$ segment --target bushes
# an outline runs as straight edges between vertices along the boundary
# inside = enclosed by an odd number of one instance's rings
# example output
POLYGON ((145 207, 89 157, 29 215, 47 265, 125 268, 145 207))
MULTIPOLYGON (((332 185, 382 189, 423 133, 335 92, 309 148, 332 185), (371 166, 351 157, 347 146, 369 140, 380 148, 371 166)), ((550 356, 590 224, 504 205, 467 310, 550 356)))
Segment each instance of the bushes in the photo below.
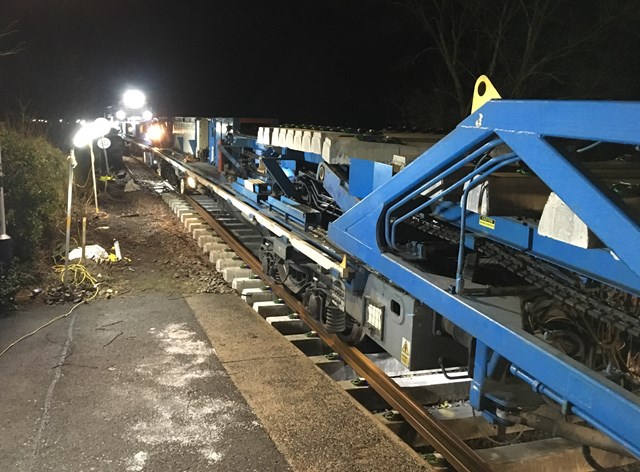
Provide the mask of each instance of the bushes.
POLYGON ((28 283, 33 281, 24 269, 16 264, 7 269, 0 264, 0 313, 14 308, 15 306, 14 300, 16 294, 24 284, 28 283))
POLYGON ((66 158, 61 151, 55 148, 42 136, 29 136, 15 130, 0 127, 0 144, 2 148, 2 163, 4 174, 5 203, 7 220, 7 232, 15 242, 15 255, 22 260, 30 260, 39 249, 52 247, 56 226, 64 221, 66 170, 66 158))
MULTIPOLYGON (((2 161, 7 227, 7 233, 11 236, 14 243, 14 255, 23 262, 30 262, 42 253, 42 249, 48 250, 54 247, 54 238, 58 236, 56 230, 58 226, 63 227, 64 219, 66 180, 66 156, 59 150, 55 148, 42 136, 35 136, 0 125, 0 145, 2 149, 2 161)), ((20 268, 15 264, 9 269, 0 268, 0 311, 13 305, 14 296, 27 279, 25 265, 20 263, 20 268)))

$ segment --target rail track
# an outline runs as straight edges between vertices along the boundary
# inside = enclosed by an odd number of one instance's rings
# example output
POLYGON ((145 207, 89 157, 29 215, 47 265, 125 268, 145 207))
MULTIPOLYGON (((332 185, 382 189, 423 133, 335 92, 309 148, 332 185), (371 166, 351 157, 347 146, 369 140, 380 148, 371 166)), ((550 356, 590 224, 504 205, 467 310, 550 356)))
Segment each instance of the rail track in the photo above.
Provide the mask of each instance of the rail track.
POLYGON ((461 471, 490 471, 488 464, 474 451, 455 435, 440 421, 424 410, 423 406, 409 396, 381 369, 355 347, 346 344, 332 334, 327 333, 321 325, 308 314, 304 306, 282 285, 275 283, 262 269, 261 263, 252 251, 250 250, 207 210, 198 200, 185 195, 185 200, 190 203, 202 218, 249 267, 256 275, 269 284, 273 292, 291 308, 313 331, 317 333, 327 346, 335 352, 362 377, 427 441, 436 448, 455 469, 461 471))
MULTIPOLYGON (((375 411, 384 410, 392 414, 379 414, 379 418, 414 446, 428 444, 443 457, 450 470, 467 471, 480 471, 503 470, 503 466, 490 461, 491 453, 475 451, 465 439, 483 437, 496 432, 503 433, 475 416, 469 421, 477 434, 466 434, 463 439, 459 434, 462 429, 448 426, 453 422, 441 420, 443 416, 437 408, 430 410, 425 407, 425 400, 419 396, 422 389, 403 387, 401 382, 389 375, 365 352, 342 341, 334 335, 326 332, 320 323, 307 313, 305 306, 283 285, 279 284, 265 273, 257 255, 262 235, 259 229, 239 216, 243 211, 242 205, 234 204, 232 196, 208 180, 206 175, 169 156, 158 153, 164 159, 172 161, 170 164, 196 179, 200 185, 209 189, 208 195, 194 194, 165 193, 165 200, 196 238, 208 234, 202 227, 210 228, 224 243, 232 253, 224 255, 225 259, 237 262, 217 264, 225 271, 225 279, 236 285, 235 279, 240 280, 247 277, 247 273, 262 280, 264 285, 269 287, 278 305, 286 305, 291 313, 295 313, 302 325, 301 331, 314 333, 322 341, 329 356, 329 362, 321 362, 326 356, 316 356, 328 371, 328 364, 344 361, 356 375, 354 390, 373 389, 382 400, 373 402, 369 408, 375 411), (247 267, 239 267, 236 257, 247 267)), ((209 244, 212 251, 217 251, 218 256, 211 256, 210 260, 220 256, 220 245, 212 240, 202 239, 202 246, 209 244)), ((464 372, 452 380, 444 379, 443 385, 453 385, 457 382, 463 382, 464 372)), ((299 332, 287 328, 283 331, 299 342, 301 338, 299 332)), ((444 377, 441 372, 428 372, 423 374, 424 378, 444 377)), ((292 326, 281 318, 269 320, 277 324, 292 326)), ((522 435, 523 427, 517 427, 506 432, 522 435)), ((444 398, 439 394, 439 400, 461 400, 458 392, 458 397, 444 398)), ((589 451, 582 451, 585 455, 585 464, 589 465, 589 451)), ((536 470, 559 470, 551 463, 548 468, 536 470)), ((238 293, 242 293, 242 284, 238 283, 238 293)), ((267 318, 270 310, 265 310, 262 314, 267 318)), ((430 392, 439 389, 432 386, 430 392)))

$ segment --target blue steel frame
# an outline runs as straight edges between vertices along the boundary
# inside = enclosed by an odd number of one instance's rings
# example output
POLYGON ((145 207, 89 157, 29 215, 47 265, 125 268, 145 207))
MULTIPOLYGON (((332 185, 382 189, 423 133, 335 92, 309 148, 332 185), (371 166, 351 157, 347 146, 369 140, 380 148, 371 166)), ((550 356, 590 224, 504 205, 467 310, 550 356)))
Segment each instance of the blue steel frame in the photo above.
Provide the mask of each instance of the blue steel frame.
POLYGON ((501 306, 499 299, 477 298, 453 294, 448 290, 453 280, 420 271, 395 255, 384 251, 384 215, 392 204, 491 140, 501 139, 573 210, 633 274, 640 275, 640 229, 635 221, 580 170, 580 165, 562 156, 545 138, 556 137, 640 145, 640 103, 618 102, 502 101, 490 101, 466 119, 451 133, 398 174, 365 198, 329 227, 329 240, 477 338, 476 367, 470 396, 476 408, 482 405, 485 365, 481 359, 489 359, 491 351, 509 360, 511 373, 530 384, 533 389, 548 396, 561 404, 565 412, 572 412, 605 432, 640 458, 640 399, 548 345, 543 341, 522 330, 518 312, 501 306))

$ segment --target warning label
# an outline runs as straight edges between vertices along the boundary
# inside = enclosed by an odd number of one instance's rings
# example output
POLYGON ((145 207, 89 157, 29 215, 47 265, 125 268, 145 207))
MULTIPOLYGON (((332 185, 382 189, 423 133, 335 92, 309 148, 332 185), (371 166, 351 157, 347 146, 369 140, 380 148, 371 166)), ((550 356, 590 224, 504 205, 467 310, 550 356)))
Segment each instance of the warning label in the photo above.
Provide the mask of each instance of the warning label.
POLYGON ((410 363, 411 349, 411 345, 410 341, 409 341, 403 337, 402 340, 401 353, 400 360, 402 364, 408 368, 410 363))
POLYGON ((495 220, 486 216, 481 215, 479 218, 479 224, 490 229, 495 229, 495 220))

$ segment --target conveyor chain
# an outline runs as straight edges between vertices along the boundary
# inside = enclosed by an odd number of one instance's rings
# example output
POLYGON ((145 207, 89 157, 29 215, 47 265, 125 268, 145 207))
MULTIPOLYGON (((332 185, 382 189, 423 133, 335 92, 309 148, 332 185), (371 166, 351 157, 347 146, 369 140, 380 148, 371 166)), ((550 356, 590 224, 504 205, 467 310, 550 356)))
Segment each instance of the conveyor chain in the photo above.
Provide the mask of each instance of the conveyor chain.
MULTIPOLYGON (((580 312, 600 321, 604 320, 627 333, 634 336, 640 336, 640 319, 587 293, 585 288, 574 283, 570 284, 568 279, 559 280, 558 275, 552 273, 545 265, 536 258, 513 250, 484 238, 481 243, 476 246, 477 251, 486 256, 492 257, 501 267, 518 276, 538 289, 570 306, 580 312)), ((411 225, 427 233, 455 244, 459 244, 459 231, 435 220, 420 219, 416 217, 412 220, 411 225)))

